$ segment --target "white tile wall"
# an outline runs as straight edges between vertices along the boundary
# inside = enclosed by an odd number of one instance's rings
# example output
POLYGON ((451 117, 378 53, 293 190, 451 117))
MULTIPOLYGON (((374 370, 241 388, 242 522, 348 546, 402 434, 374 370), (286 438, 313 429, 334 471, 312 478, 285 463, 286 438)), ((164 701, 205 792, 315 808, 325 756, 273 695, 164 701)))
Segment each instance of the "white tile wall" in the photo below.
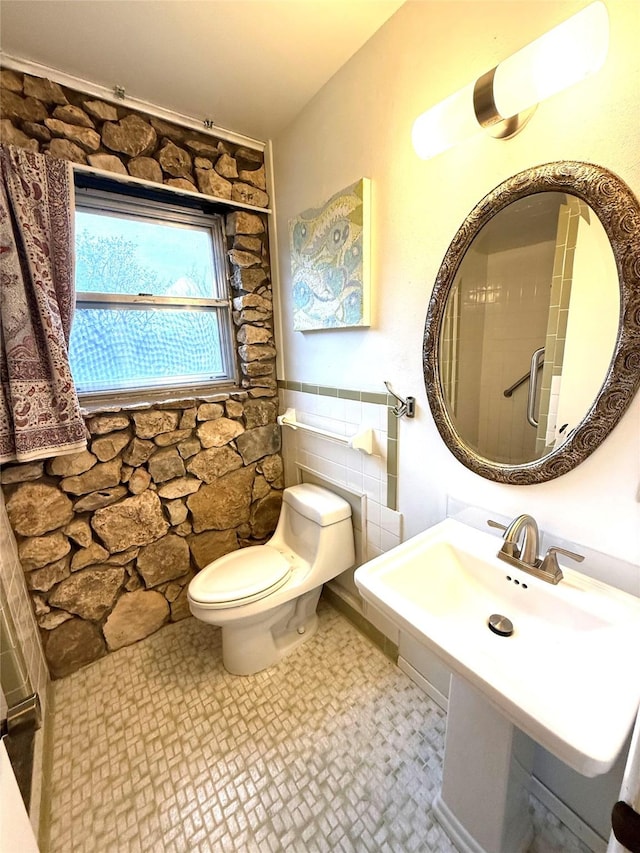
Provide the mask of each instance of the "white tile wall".
POLYGON ((400 543, 402 538, 402 515, 387 507, 387 406, 323 395, 282 389, 280 393, 280 411, 284 412, 287 408, 295 408, 298 422, 330 431, 340 435, 350 436, 362 428, 374 429, 374 447, 371 455, 302 430, 283 427, 283 454, 285 465, 285 478, 287 486, 299 481, 299 465, 325 477, 355 494, 366 496, 366 516, 364 522, 364 544, 362 561, 369 560, 400 543))
MULTIPOLYGON (((2 597, 15 630, 17 642, 26 666, 20 687, 24 689, 24 696, 33 691, 39 694, 44 716, 46 709, 46 698, 49 676, 40 641, 39 632, 26 588, 22 568, 19 561, 16 542, 8 520, 3 496, 0 489, 0 582, 2 597)), ((8 694, 6 698, 10 705, 13 699, 25 697, 14 697, 8 694)), ((3 649, 3 654, 11 653, 11 649, 3 649)), ((1 611, 0 618, 6 615, 1 611)))
MULTIPOLYGON (((38 629, 25 583, 23 570, 19 561, 17 546, 7 515, 3 494, 0 488, 0 620, 10 619, 15 633, 12 641, 20 648, 1 648, 0 653, 0 666, 8 660, 5 656, 11 655, 11 662, 17 665, 20 677, 10 693, 3 697, 0 703, 3 719, 9 707, 34 692, 39 695, 42 717, 42 728, 35 734, 31 794, 29 815, 35 834, 39 830, 42 783, 42 770, 44 759, 44 729, 49 713, 48 702, 49 674, 43 652, 38 629)), ((13 664, 10 671, 15 671, 13 664)))

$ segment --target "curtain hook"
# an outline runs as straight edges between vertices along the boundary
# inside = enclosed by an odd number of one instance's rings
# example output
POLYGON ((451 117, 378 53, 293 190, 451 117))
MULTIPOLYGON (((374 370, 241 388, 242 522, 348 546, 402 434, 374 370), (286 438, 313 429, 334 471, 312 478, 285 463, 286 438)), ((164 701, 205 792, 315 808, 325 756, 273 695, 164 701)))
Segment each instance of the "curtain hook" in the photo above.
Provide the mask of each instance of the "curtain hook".
POLYGON ((415 415, 415 397, 409 396, 405 399, 404 399, 397 395, 391 388, 389 382, 385 380, 384 384, 387 390, 398 402, 398 404, 392 408, 392 413, 398 418, 406 415, 407 418, 413 418, 415 415))

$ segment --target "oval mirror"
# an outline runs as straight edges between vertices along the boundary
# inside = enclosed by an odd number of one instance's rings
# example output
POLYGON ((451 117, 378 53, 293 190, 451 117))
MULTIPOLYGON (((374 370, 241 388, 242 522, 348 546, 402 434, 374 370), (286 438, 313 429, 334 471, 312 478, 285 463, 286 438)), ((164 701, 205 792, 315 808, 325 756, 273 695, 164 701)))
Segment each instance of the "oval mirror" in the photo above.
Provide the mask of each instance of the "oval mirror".
POLYGON ((599 446, 626 410, 640 382, 640 206, 626 184, 606 169, 585 163, 558 162, 527 170, 500 184, 473 209, 451 242, 437 276, 427 315, 423 353, 426 390, 435 422, 447 446, 464 465, 487 479, 513 484, 531 484, 550 480, 574 468, 599 446))

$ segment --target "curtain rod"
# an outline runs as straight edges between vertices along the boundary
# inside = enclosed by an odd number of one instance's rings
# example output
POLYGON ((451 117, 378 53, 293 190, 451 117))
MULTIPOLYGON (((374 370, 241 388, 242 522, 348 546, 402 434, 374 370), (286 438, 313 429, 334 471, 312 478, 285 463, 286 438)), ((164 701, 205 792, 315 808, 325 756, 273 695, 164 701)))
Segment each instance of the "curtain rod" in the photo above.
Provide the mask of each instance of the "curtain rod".
POLYGON ((120 88, 115 86, 111 89, 103 86, 29 60, 25 60, 8 55, 0 51, 0 65, 8 69, 38 77, 43 77, 59 84, 116 105, 120 105, 196 131, 200 133, 263 152, 266 145, 265 141, 258 140, 212 124, 207 124, 202 120, 187 116, 126 95, 121 97, 115 93, 120 88))

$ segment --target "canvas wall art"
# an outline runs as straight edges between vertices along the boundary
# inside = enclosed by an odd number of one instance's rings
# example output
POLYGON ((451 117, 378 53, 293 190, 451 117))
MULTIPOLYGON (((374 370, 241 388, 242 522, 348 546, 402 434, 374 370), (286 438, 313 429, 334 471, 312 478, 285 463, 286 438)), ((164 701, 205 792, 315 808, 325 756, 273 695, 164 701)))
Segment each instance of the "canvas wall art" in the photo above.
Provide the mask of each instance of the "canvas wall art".
POLYGON ((305 211, 289 221, 289 230, 292 282, 293 324, 295 330, 302 331, 347 327, 368 326, 370 322, 369 241, 370 237, 370 181, 364 178, 338 192, 320 207, 305 211))

